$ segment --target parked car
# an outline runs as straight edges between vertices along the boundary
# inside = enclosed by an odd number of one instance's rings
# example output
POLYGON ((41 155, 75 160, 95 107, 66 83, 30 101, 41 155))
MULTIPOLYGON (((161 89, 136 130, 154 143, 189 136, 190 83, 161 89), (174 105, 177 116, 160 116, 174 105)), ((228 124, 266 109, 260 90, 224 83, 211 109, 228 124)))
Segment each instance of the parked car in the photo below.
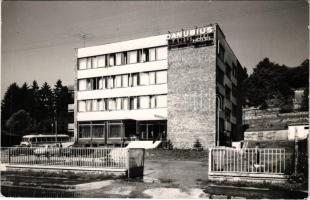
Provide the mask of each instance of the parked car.
POLYGON ((59 155, 60 153, 61 146, 60 148, 59 145, 55 146, 51 145, 44 145, 43 147, 39 147, 34 150, 34 154, 35 156, 39 156, 43 155, 44 156, 48 156, 59 155))
POLYGON ((88 156, 93 155, 94 151, 94 149, 92 148, 86 148, 74 145, 68 147, 63 149, 62 154, 62 155, 70 157, 69 156, 79 157, 82 156, 82 157, 84 156, 88 156))

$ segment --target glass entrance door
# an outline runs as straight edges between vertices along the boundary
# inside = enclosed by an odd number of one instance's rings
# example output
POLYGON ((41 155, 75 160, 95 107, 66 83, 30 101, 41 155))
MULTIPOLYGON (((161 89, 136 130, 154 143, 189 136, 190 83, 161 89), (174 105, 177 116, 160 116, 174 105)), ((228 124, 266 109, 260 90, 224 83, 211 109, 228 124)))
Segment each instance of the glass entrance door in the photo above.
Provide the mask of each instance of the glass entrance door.
POLYGON ((152 124, 140 124, 140 140, 153 140, 154 134, 154 125, 152 124))

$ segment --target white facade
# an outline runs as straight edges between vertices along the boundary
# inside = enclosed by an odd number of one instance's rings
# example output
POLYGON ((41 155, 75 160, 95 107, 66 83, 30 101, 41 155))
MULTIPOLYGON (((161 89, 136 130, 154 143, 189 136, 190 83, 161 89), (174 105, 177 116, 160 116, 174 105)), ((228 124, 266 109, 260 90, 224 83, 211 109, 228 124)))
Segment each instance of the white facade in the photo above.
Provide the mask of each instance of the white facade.
POLYGON ((295 140, 296 136, 298 140, 305 139, 308 137, 309 133, 309 125, 291 125, 289 126, 288 127, 288 140, 295 140))
POLYGON ((161 35, 144 38, 78 49, 77 53, 75 107, 75 137, 78 137, 79 122, 93 122, 111 120, 167 120, 167 71, 168 67, 167 58, 168 53, 166 35, 161 35))

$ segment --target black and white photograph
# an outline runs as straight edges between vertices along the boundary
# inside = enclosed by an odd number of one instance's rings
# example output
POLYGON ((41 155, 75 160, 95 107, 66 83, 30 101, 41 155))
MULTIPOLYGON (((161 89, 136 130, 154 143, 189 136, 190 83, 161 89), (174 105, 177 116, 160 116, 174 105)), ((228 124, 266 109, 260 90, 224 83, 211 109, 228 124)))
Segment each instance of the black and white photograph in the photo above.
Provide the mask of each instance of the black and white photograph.
POLYGON ((221 1, 211 0, 189 1, 95 1, 1 0, 1 145, 0 152, 1 196, 5 198, 78 198, 123 199, 309 199, 309 68, 309 0, 221 1))

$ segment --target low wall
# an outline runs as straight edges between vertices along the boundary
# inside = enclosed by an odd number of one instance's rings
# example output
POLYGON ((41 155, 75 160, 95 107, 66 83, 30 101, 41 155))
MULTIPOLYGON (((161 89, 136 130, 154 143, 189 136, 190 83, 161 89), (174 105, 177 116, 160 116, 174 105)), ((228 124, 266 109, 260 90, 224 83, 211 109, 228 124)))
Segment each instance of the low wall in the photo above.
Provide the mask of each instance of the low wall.
POLYGON ((288 140, 288 130, 272 130, 268 131, 255 131, 245 132, 244 135, 244 140, 259 140, 257 141, 264 140, 288 140))
POLYGON ((6 171, 26 172, 30 172, 39 173, 39 172, 46 173, 57 174, 64 175, 68 174, 83 175, 87 174, 88 175, 97 175, 99 174, 105 176, 114 176, 121 177, 126 175, 128 170, 124 169, 94 169, 90 168, 72 167, 65 167, 45 166, 24 165, 6 165, 6 171))
POLYGON ((216 173, 214 172, 210 172, 208 176, 209 180, 213 181, 226 182, 240 182, 259 183, 265 183, 278 184, 282 184, 286 183, 289 177, 290 176, 285 175, 269 174, 271 175, 265 174, 257 174, 237 173, 228 173, 220 172, 216 173))

